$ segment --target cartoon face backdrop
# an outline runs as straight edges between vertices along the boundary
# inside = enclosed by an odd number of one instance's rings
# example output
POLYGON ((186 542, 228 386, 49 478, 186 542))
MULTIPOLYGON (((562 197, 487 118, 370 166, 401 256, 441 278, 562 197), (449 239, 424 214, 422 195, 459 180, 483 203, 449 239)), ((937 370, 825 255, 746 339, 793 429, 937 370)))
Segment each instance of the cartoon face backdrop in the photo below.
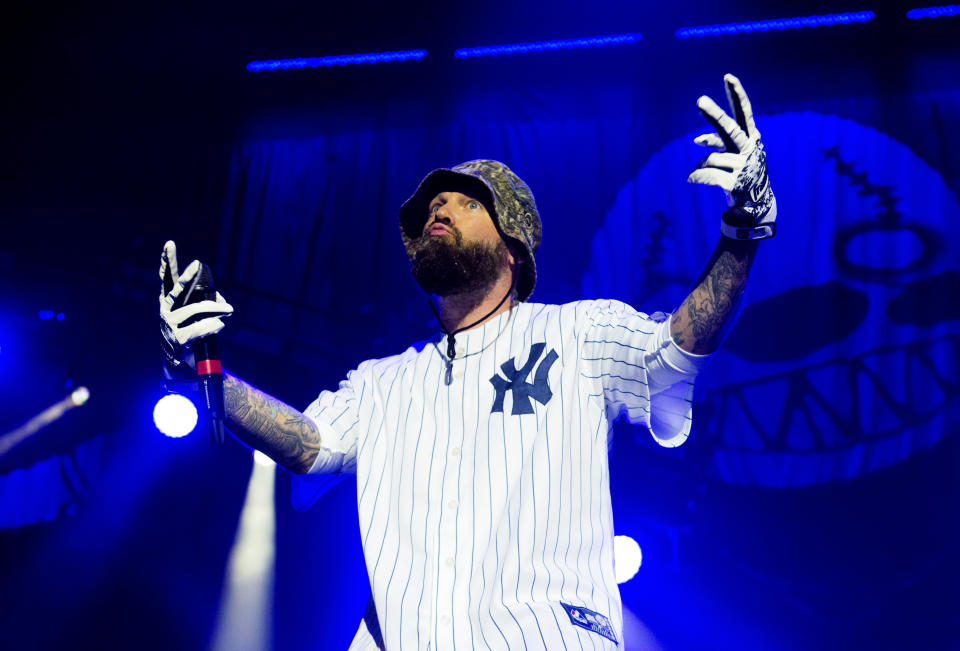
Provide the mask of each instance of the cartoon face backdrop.
MULTIPOLYGON (((891 464, 939 440, 956 415, 958 335, 960 331, 960 207, 945 178, 904 144, 868 126, 836 116, 806 111, 756 117, 770 156, 771 180, 780 206, 777 238, 762 245, 740 322, 700 382, 695 417, 697 435, 710 439, 709 472, 731 482, 777 486, 800 485, 850 478, 891 464)), ((686 186, 681 171, 703 151, 691 144, 696 132, 681 136, 658 151, 620 191, 594 238, 590 265, 583 277, 583 295, 614 296, 649 311, 678 305, 716 243, 715 224, 720 209, 716 191, 686 186)))

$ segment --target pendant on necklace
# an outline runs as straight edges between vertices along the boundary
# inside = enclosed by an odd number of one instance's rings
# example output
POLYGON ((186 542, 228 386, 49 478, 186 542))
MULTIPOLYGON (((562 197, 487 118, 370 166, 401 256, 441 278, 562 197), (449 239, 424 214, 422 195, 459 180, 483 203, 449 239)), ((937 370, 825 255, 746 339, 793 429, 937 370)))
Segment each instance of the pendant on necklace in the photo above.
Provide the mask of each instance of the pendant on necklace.
POLYGON ((452 384, 452 368, 453 360, 456 356, 455 341, 454 335, 448 335, 447 338, 448 342, 445 380, 445 384, 448 386, 452 384))

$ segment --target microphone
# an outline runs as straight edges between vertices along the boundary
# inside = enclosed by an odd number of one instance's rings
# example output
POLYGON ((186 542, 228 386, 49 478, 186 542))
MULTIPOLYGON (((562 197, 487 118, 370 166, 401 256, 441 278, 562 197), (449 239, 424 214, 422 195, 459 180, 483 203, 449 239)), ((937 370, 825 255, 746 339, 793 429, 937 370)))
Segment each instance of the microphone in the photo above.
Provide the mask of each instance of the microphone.
MULTIPOLYGON (((224 419, 225 415, 222 366, 220 360, 216 335, 210 334, 193 342, 193 349, 199 383, 205 409, 209 417, 214 440, 218 443, 224 443, 224 419)), ((206 300, 216 300, 216 293, 212 271, 203 263, 186 292, 184 304, 190 304, 206 300)))

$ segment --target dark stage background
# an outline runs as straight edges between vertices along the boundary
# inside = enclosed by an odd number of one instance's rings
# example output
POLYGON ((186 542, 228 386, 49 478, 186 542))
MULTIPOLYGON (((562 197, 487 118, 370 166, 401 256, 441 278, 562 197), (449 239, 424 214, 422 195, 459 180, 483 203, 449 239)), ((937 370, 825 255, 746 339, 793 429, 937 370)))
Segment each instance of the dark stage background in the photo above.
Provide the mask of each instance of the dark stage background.
MULTIPOLYGON (((174 441, 155 431, 150 412, 159 396, 156 271, 163 241, 176 239, 184 265, 195 256, 212 264, 221 292, 237 310, 220 338, 227 367, 301 409, 363 359, 392 354, 438 330, 425 301, 408 275, 395 212, 428 170, 479 157, 502 159, 532 186, 545 224, 535 301, 619 298, 646 312, 676 307, 716 243, 722 192, 686 184, 685 176, 705 153, 690 141, 707 129, 694 104, 701 93, 723 101, 722 73, 736 72, 753 100, 779 205, 778 236, 763 245, 739 325, 698 383, 693 434, 681 449, 660 449, 643 430, 617 424, 610 464, 616 527, 643 547, 643 567, 622 589, 628 649, 958 649, 958 528, 960 295, 960 17, 907 21, 903 3, 638 3, 307 6, 241 3, 107 3, 92 7, 21 4, 5 11, 0 273, 0 431, 11 430, 82 383, 92 400, 0 459, 0 648, 210 648, 225 593, 224 580, 252 466, 250 453, 234 441, 215 447, 204 430, 174 441), (870 23, 693 39, 675 38, 677 27, 865 9, 878 13, 870 23), (455 59, 454 48, 641 31, 633 45, 472 59, 455 59), (255 73, 243 69, 250 60, 427 48, 421 61, 255 73)), ((304 512, 293 509, 290 477, 278 470, 275 483, 276 553, 266 636, 272 649, 345 649, 361 618, 369 591, 359 543, 353 480, 341 481, 304 512)))

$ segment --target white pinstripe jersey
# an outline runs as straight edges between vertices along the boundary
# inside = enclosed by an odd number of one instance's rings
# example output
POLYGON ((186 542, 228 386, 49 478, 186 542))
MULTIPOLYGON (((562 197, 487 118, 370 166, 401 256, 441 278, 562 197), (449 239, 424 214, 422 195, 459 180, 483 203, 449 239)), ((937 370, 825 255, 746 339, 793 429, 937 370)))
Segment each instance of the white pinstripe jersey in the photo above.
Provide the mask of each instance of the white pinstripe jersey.
POLYGON ((622 641, 622 610, 614 573, 612 513, 608 471, 608 433, 617 414, 648 426, 662 445, 679 446, 689 433, 692 378, 650 397, 646 369, 659 328, 669 328, 617 301, 602 300, 553 305, 522 303, 477 328, 458 334, 450 384, 446 384, 446 342, 441 336, 396 356, 362 363, 334 392, 323 392, 305 411, 319 426, 325 447, 310 473, 356 472, 361 539, 380 628, 387 649, 586 649, 617 648, 622 641), (590 626, 576 625, 563 604, 597 614, 590 626))

